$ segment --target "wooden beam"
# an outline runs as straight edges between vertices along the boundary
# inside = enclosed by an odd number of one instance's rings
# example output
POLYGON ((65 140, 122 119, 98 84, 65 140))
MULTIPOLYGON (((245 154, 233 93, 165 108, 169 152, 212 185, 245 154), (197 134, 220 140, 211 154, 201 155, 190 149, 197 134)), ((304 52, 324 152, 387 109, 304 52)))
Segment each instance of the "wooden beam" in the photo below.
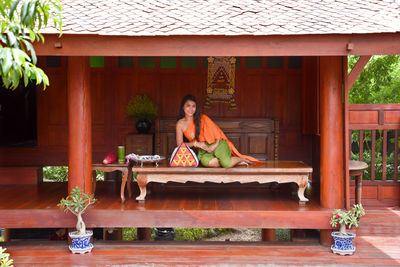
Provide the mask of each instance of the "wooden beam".
POLYGON ((400 129, 400 104, 349 104, 349 129, 366 130, 372 129, 385 130, 396 129, 400 129))
MULTIPOLYGON (((332 211, 331 209, 310 211, 308 210, 303 211, 251 210, 168 210, 143 210, 121 209, 91 209, 82 216, 87 227, 95 228, 110 227, 175 227, 198 228, 263 228, 286 229, 331 229, 329 222, 332 211)), ((76 217, 70 214, 65 213, 58 209, 9 209, 0 211, 0 218, 1 226, 5 228, 55 228, 68 227, 72 228, 76 226, 76 217)))
MULTIPOLYGON (((371 57, 371 55, 367 55, 365 56, 361 56, 354 67, 353 68, 348 76, 348 77, 346 85, 346 91, 348 94, 348 92, 352 87, 355 82, 359 76, 370 59, 371 57)), ((346 70, 347 72, 347 67, 346 70)))
POLYGON ((34 44, 37 55, 82 56, 289 56, 362 55, 385 54, 400 54, 400 33, 360 34, 303 35, 244 36, 119 36, 81 35, 64 33, 61 38, 54 34, 45 34, 45 43, 38 42, 34 44), (349 43, 351 48, 349 51, 349 43))
POLYGON ((275 229, 262 229, 262 241, 275 241, 275 229))
POLYGON ((68 122, 69 130, 68 153, 68 164, 69 168, 68 181, 68 192, 77 186, 86 192, 92 193, 92 152, 91 109, 90 78, 89 57, 69 57, 68 64, 68 122))

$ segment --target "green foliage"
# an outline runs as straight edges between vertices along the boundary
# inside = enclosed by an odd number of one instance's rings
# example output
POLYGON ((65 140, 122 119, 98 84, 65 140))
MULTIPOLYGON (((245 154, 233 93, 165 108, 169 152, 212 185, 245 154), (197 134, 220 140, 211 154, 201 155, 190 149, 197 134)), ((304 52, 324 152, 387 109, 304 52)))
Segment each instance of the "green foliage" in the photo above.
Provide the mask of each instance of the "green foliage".
MULTIPOLYGON (((123 228, 122 231, 122 240, 128 240, 126 241, 136 240, 138 239, 137 232, 137 228, 123 228)), ((153 230, 153 228, 150 229, 153 230)))
MULTIPOLYGON (((365 104, 388 103, 400 103, 400 55, 386 55, 382 56, 372 56, 368 63, 349 92, 349 104, 365 104)), ((355 56, 349 56, 348 61, 349 71, 354 67, 359 57, 355 56)))
POLYGON ((176 236, 175 235, 175 240, 182 241, 196 241, 200 240, 214 236, 224 234, 230 232, 234 231, 233 230, 228 228, 175 228, 176 236))
POLYGON ((36 80, 36 84, 43 83, 44 88, 50 84, 47 76, 41 69, 36 66, 37 60, 35 51, 32 44, 35 40, 44 42, 44 37, 39 31, 48 25, 49 18, 53 19, 54 27, 59 30, 61 35, 62 22, 61 15, 61 3, 57 0, 0 0, 0 74, 3 83, 6 88, 13 89, 17 88, 22 78, 26 87, 30 80, 36 80))
POLYGON ((84 192, 77 185, 66 198, 62 198, 59 204, 58 205, 59 208, 64 210, 65 212, 69 211, 75 215, 81 214, 85 212, 85 211, 90 205, 94 204, 97 200, 95 199, 93 194, 88 194, 84 192))
POLYGON ((352 210, 347 211, 339 209, 336 209, 333 213, 331 218, 330 223, 332 227, 336 227, 339 223, 341 226, 341 234, 345 234, 345 226, 347 226, 350 230, 352 226, 358 227, 359 221, 361 216, 365 215, 365 211, 362 205, 363 204, 355 204, 352 210))
POLYGON ((276 241, 282 241, 289 242, 290 240, 290 229, 275 229, 275 237, 276 241))
MULTIPOLYGON (((356 81, 349 93, 349 104, 373 104, 396 103, 400 103, 400 55, 387 55, 383 56, 372 56, 365 68, 356 81)), ((376 179, 381 179, 383 167, 383 154, 382 156, 383 138, 381 129, 376 135, 375 158, 375 175, 376 179)), ((367 163, 369 167, 365 171, 363 179, 371 179, 371 159, 372 155, 371 151, 371 131, 364 131, 364 142, 363 161, 367 163)), ((393 179, 394 173, 394 138, 389 138, 386 170, 387 170, 386 176, 388 180, 393 179)), ((356 150, 351 156, 353 160, 359 160, 359 131, 352 131, 352 148, 356 150)), ((354 67, 359 57, 355 56, 349 56, 348 60, 349 64, 349 71, 354 67)), ((389 136, 391 131, 387 131, 389 136)))
MULTIPOLYGON (((64 182, 68 181, 68 166, 46 166, 44 167, 43 168, 43 178, 47 180, 50 180, 56 182, 64 182)), ((96 181, 104 181, 104 172, 99 170, 96 170, 96 181)))
MULTIPOLYGON (((362 160, 368 164, 368 168, 364 170, 363 179, 366 180, 370 180, 372 176, 371 172, 372 152, 372 130, 367 130, 369 131, 364 131, 363 154, 363 158, 362 160)), ((383 171, 383 157, 382 153, 383 149, 383 130, 377 130, 375 148, 375 180, 381 180, 383 171)), ((389 136, 394 136, 394 130, 388 130, 388 142, 386 164, 386 180, 394 180, 394 144, 395 140, 389 136)), ((359 141, 360 131, 356 130, 352 132, 351 159, 354 160, 360 160, 359 151, 359 141)), ((400 171, 400 166, 398 166, 398 171, 400 171)), ((400 140, 399 145, 400 147, 400 140)))
POLYGON ((153 119, 157 117, 158 112, 158 108, 147 95, 137 95, 131 99, 128 103, 126 110, 127 114, 130 118, 139 119, 153 119))
POLYGON ((5 253, 6 249, 7 248, 2 248, 0 245, 0 267, 12 267, 13 265, 13 260, 11 259, 9 259, 9 253, 5 253))
MULTIPOLYGON (((235 230, 228 228, 175 228, 175 234, 176 232, 175 240, 180 241, 196 241, 228 233, 235 230)), ((122 235, 124 240, 137 240, 137 228, 123 228, 122 235)), ((151 235, 152 237, 155 229, 151 228, 151 235)))
POLYGON ((96 170, 96 181, 104 181, 104 177, 105 177, 104 171, 96 170))
POLYGON ((47 166, 43 167, 43 178, 57 182, 64 182, 68 180, 68 167, 66 166, 47 166))

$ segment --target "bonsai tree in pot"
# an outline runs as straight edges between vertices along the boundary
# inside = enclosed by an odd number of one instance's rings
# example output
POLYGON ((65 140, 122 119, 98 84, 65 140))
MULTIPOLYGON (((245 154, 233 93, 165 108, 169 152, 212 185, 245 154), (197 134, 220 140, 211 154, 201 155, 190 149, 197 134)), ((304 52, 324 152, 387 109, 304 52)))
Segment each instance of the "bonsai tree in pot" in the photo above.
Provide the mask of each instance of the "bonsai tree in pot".
POLYGON ((58 206, 66 212, 69 211, 73 214, 77 216, 77 222, 76 227, 77 231, 72 232, 68 233, 72 241, 72 245, 68 247, 74 253, 83 253, 90 252, 93 247, 94 246, 90 243, 90 239, 93 234, 93 231, 87 230, 84 222, 82 218, 82 215, 90 205, 94 204, 96 201, 93 194, 88 194, 84 192, 78 187, 74 188, 66 198, 62 198, 58 206))
POLYGON ((144 95, 137 95, 132 98, 128 103, 126 110, 127 114, 129 118, 133 118, 137 120, 136 124, 136 128, 139 133, 148 133, 151 128, 151 124, 150 119, 156 119, 158 112, 158 108, 147 95, 143 94, 144 95))
POLYGON ((337 254, 344 255, 351 255, 355 252, 355 248, 352 243, 354 238, 355 238, 356 234, 346 232, 346 228, 347 226, 350 230, 352 226, 358 227, 360 218, 361 216, 365 215, 365 210, 361 204, 355 204, 353 209, 348 211, 339 209, 335 210, 332 215, 330 222, 331 226, 336 227, 339 223, 340 227, 339 232, 332 232, 332 236, 334 240, 334 244, 331 247, 332 251, 337 254))

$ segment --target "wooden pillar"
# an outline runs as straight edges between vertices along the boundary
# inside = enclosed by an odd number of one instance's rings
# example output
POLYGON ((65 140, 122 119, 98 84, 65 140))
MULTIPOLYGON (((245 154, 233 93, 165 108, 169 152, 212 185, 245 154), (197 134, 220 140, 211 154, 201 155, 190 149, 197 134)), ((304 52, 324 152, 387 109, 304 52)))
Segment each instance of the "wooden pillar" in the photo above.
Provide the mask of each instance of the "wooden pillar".
POLYGON ((9 242, 10 240, 10 229, 6 228, 4 230, 4 242, 9 242))
POLYGON ((78 186, 86 192, 92 193, 92 171, 91 167, 92 163, 92 147, 91 124, 91 106, 89 57, 68 57, 68 117, 69 129, 68 160, 69 172, 68 189, 69 193, 74 187, 78 186))
MULTIPOLYGON (((343 132, 344 126, 343 122, 342 79, 342 58, 338 56, 328 56, 320 58, 320 149, 320 201, 322 208, 344 208, 344 143, 343 132)), ((321 243, 326 244, 331 244, 330 230, 321 230, 321 243)))
POLYGON ((277 240, 275 238, 275 229, 262 229, 262 241, 273 241, 277 240))
POLYGON ((142 240, 149 241, 151 238, 151 233, 150 228, 137 228, 137 232, 138 240, 142 240))

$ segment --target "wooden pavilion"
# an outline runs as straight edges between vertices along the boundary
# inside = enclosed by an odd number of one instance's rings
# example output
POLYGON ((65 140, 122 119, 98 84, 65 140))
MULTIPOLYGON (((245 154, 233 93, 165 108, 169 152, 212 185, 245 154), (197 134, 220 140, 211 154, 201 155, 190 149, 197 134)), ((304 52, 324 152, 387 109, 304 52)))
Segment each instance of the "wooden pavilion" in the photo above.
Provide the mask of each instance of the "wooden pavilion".
MULTIPOLYGON (((40 65, 49 76, 50 86, 44 92, 40 86, 36 90, 36 138, 33 146, 22 144, 0 147, 0 228, 42 228, 74 227, 75 219, 59 210, 55 204, 72 188, 79 186, 92 193, 92 163, 100 163, 105 154, 126 142, 126 134, 135 133, 134 122, 126 117, 125 108, 130 98, 139 93, 149 95, 158 106, 160 117, 172 118, 177 115, 180 100, 187 92, 197 96, 200 103, 204 103, 206 96, 208 56, 236 56, 236 98, 238 109, 229 111, 227 103, 214 103, 204 112, 212 117, 241 118, 279 118, 279 160, 301 160, 313 167, 311 202, 304 206, 299 206, 296 200, 284 194, 262 194, 260 198, 251 191, 269 192, 266 187, 218 186, 208 185, 206 194, 196 187, 185 186, 176 194, 174 185, 143 204, 130 200, 121 205, 118 194, 118 186, 107 182, 99 183, 96 193, 99 203, 84 216, 89 227, 241 227, 272 229, 320 229, 320 239, 323 244, 330 244, 330 230, 329 219, 332 209, 350 207, 352 183, 348 171, 349 149, 348 131, 361 125, 371 129, 399 129, 400 109, 398 105, 387 105, 376 111, 364 106, 364 110, 350 110, 347 99, 349 90, 372 55, 381 54, 400 54, 400 6, 397 1, 267 1, 220 1, 211 3, 207 1, 63 1, 63 34, 60 38, 51 28, 45 31, 45 44, 35 44, 40 65), (49 165, 69 165, 69 185, 57 183, 42 183, 41 167, 49 165), (360 59, 351 73, 347 72, 347 55, 360 55, 360 59)), ((393 199, 398 206, 399 185, 396 178, 390 185, 374 184, 384 199, 393 199)))

